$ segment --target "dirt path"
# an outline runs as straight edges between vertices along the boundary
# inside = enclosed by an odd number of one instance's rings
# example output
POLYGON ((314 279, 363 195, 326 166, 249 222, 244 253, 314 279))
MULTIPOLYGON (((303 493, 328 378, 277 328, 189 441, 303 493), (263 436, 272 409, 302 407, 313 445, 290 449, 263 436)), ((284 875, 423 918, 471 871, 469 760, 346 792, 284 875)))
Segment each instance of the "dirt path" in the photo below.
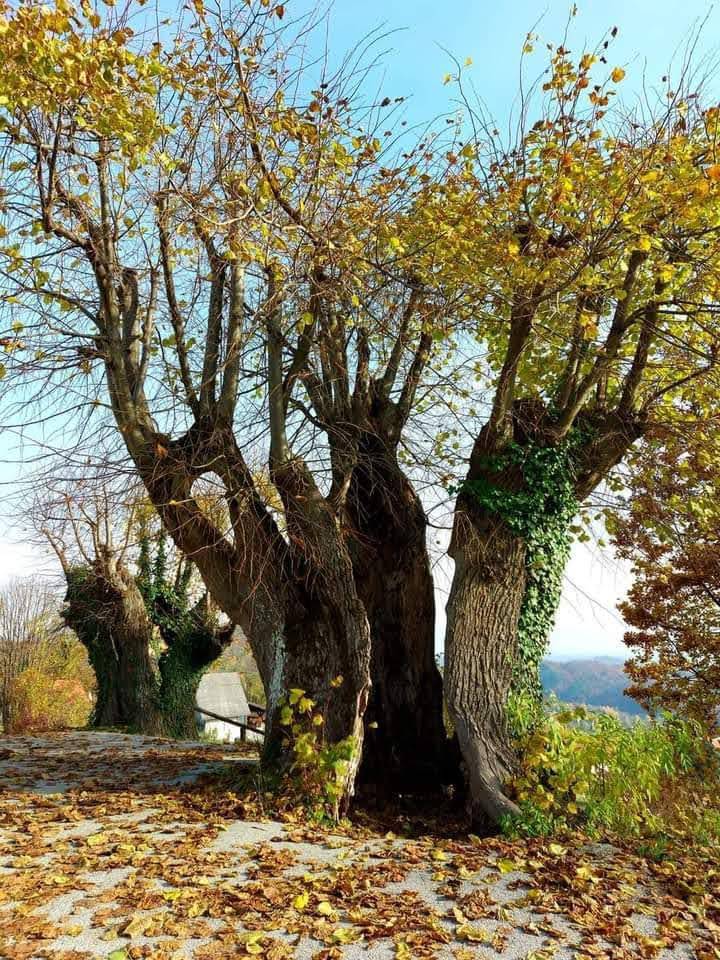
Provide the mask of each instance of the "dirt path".
POLYGON ((321 960, 430 957, 578 960, 643 958, 715 960, 720 957, 720 905, 711 880, 704 890, 672 864, 653 865, 607 845, 432 839, 402 840, 392 836, 331 836, 301 825, 258 819, 257 796, 251 805, 217 785, 196 782, 229 763, 248 764, 247 756, 224 747, 97 733, 71 733, 43 738, 0 738, 0 958, 50 957, 65 960, 192 957, 202 960, 247 956, 317 958, 321 960))

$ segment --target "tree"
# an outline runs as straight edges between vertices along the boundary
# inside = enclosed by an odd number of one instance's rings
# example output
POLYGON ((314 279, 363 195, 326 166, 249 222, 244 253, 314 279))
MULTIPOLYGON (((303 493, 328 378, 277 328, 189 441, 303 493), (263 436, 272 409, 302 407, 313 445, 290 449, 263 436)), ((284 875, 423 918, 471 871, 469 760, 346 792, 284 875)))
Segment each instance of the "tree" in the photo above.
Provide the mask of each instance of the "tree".
MULTIPOLYGON (((25 6, 7 12, 2 53, 6 173, 7 383, 45 378, 64 413, 76 390, 97 408, 106 401, 132 462, 176 547, 196 563, 214 601, 248 636, 267 691, 270 716, 267 757, 282 761, 279 707, 285 690, 302 687, 324 715, 327 740, 351 746, 342 800, 350 799, 365 742, 368 769, 424 779, 439 768, 444 746, 439 681, 432 658, 432 599, 424 512, 403 458, 428 428, 428 412, 440 399, 474 437, 466 475, 459 480, 451 548, 456 570, 448 610, 445 689, 470 778, 473 815, 493 819, 515 810, 502 788, 514 765, 504 718, 510 689, 537 696, 537 666, 556 607, 573 516, 654 419, 694 417, 689 398, 715 366, 717 164, 713 153, 718 111, 701 109, 694 95, 673 94, 653 116, 610 106, 623 70, 594 84, 600 56, 554 51, 541 118, 508 150, 471 109, 467 124, 415 140, 388 130, 390 98, 361 102, 363 72, 352 63, 335 74, 306 67, 283 22, 285 5, 251 5, 231 17, 198 3, 185 35, 151 44, 121 15, 74 9, 62 0, 53 8, 25 6), (203 508, 201 491, 211 482, 225 503, 220 520, 203 508), (466 408, 490 400, 485 422, 466 408), (265 464, 274 498, 256 481, 265 464)), ((462 443, 444 428, 424 454, 457 459, 462 443)))
POLYGON ((632 561, 634 582, 620 609, 631 630, 624 637, 634 654, 625 667, 632 683, 627 692, 652 711, 664 709, 698 720, 713 729, 720 719, 720 566, 717 559, 720 546, 720 479, 717 472, 717 423, 697 426, 690 438, 666 432, 660 443, 642 449, 632 463, 632 471, 628 479, 630 500, 627 512, 612 518, 613 540, 620 556, 632 561))
POLYGON ((43 582, 33 579, 13 579, 1 589, 0 596, 0 718, 4 732, 13 732, 16 703, 14 685, 19 677, 40 659, 44 646, 58 627, 56 598, 43 582))
POLYGON ((195 709, 196 690, 205 669, 218 658, 230 640, 235 625, 221 622, 204 589, 198 591, 193 563, 181 556, 168 559, 164 532, 153 525, 153 510, 132 490, 121 498, 108 482, 87 478, 81 483, 71 483, 72 495, 62 488, 35 506, 35 520, 52 546, 62 566, 67 586, 63 618, 86 648, 97 679, 97 697, 93 718, 95 726, 126 726, 146 733, 189 738, 196 736, 195 709), (89 496, 80 494, 83 486, 92 488, 89 496))
POLYGON ((151 656, 154 628, 135 578, 128 565, 133 543, 130 523, 109 486, 94 488, 90 495, 83 496, 79 484, 73 497, 63 489, 43 499, 34 507, 34 521, 52 547, 61 565, 66 583, 63 619, 85 647, 96 678, 96 700, 92 721, 96 727, 126 726, 151 735, 161 733, 162 726, 155 690, 155 673, 151 656))
POLYGON ((95 679, 93 671, 89 664, 86 650, 71 631, 61 629, 45 639, 30 665, 13 680, 11 693, 13 705, 12 732, 17 733, 65 729, 69 727, 85 727, 91 714, 95 679))
MULTIPOLYGON (((718 109, 701 107, 696 95, 681 85, 655 107, 626 113, 616 95, 625 71, 608 69, 603 51, 575 59, 561 46, 553 52, 543 111, 511 151, 498 150, 484 162, 466 161, 445 204, 458 203, 473 214, 459 221, 442 264, 461 276, 471 270, 479 341, 485 345, 491 383, 489 416, 477 433, 466 473, 459 486, 450 551, 456 568, 448 604, 445 690, 469 776, 473 817, 495 822, 517 810, 503 789, 516 764, 507 734, 506 707, 512 686, 524 696, 538 691, 538 669, 556 607, 574 519, 588 497, 655 422, 692 423, 697 417, 696 396, 704 384, 713 384, 718 344, 714 321, 718 307, 718 109)), ((471 150, 481 157, 483 136, 494 146, 493 134, 483 128, 471 150)))
POLYGON ((384 168, 381 132, 388 98, 353 115, 348 90, 358 82, 352 72, 325 77, 309 97, 298 77, 293 48, 280 45, 283 6, 251 8, 229 21, 196 5, 198 23, 174 44, 148 45, 111 11, 104 18, 59 2, 55 8, 7 10, 3 65, 13 77, 3 88, 11 239, 4 251, 12 284, 8 373, 70 371, 61 384, 91 382, 95 368, 103 370, 110 410, 148 494, 178 548, 195 562, 216 603, 248 636, 266 688, 270 710, 268 756, 279 745, 278 708, 283 690, 303 686, 321 706, 327 739, 354 743, 345 792, 350 796, 363 743, 363 719, 371 692, 370 621, 375 635, 376 754, 402 771, 391 742, 415 768, 424 751, 440 760, 443 743, 440 682, 433 659, 433 606, 422 506, 398 463, 397 450, 434 342, 434 327, 448 312, 441 286, 415 281, 413 267, 431 263, 434 226, 414 235, 412 210, 428 190, 422 143, 395 166, 384 168), (212 478, 226 502, 226 527, 207 515, 195 493, 200 480, 212 478), (282 523, 254 479, 257 454, 266 456, 270 478, 282 505, 282 523), (42 262, 18 240, 27 231, 44 247, 42 262), (49 98, 43 77, 47 68, 60 75, 49 98), (18 322, 14 302, 31 312, 18 322))
POLYGON ((194 564, 181 556, 176 559, 174 576, 170 576, 164 530, 154 536, 155 558, 151 557, 152 540, 146 528, 141 533, 137 582, 151 620, 157 628, 165 648, 158 657, 158 698, 164 733, 169 736, 192 739, 197 736, 196 709, 197 688, 205 670, 219 658, 231 640, 235 626, 227 621, 223 623, 206 590, 197 590, 194 564))

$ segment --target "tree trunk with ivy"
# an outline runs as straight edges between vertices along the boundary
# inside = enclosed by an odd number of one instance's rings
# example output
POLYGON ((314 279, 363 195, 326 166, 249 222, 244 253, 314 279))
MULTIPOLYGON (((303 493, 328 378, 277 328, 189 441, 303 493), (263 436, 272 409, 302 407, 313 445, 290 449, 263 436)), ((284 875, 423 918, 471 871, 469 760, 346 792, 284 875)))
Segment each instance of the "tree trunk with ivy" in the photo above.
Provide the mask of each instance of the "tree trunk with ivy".
POLYGON ((158 629, 166 648, 158 659, 158 685, 157 696, 163 731, 168 736, 180 739, 197 738, 196 707, 197 689, 204 672, 219 657, 230 641, 234 630, 233 623, 221 624, 206 592, 190 607, 188 595, 195 565, 185 559, 181 560, 173 577, 168 576, 165 537, 162 533, 158 539, 154 559, 150 555, 150 543, 147 534, 141 537, 138 575, 137 582, 151 620, 158 629))
POLYGON ((562 575, 569 552, 569 525, 576 511, 575 468, 578 442, 574 437, 558 445, 543 444, 530 426, 539 413, 536 406, 516 405, 512 434, 498 439, 489 423, 478 436, 457 502, 450 552, 456 566, 449 599, 446 650, 446 696, 466 766, 469 811, 474 821, 487 827, 520 812, 505 791, 517 765, 509 725, 508 709, 512 693, 539 705, 542 695, 539 670, 559 599, 562 575))
POLYGON ((463 758, 468 788, 468 807, 473 822, 482 828, 496 824, 503 818, 517 813, 517 806, 505 795, 505 786, 516 768, 506 712, 518 650, 517 630, 525 588, 525 548, 521 538, 511 532, 500 519, 474 502, 470 496, 462 494, 458 499, 449 554, 455 562, 455 572, 448 602, 444 684, 447 707, 454 726, 463 758))
POLYGON ((570 527, 582 503, 640 434, 640 425, 606 414, 596 422, 587 417, 558 441, 553 434, 553 424, 542 405, 517 401, 513 407, 512 434, 498 438, 488 424, 478 436, 458 498, 450 552, 456 567, 448 605, 445 688, 450 712, 455 724, 467 772, 469 809, 475 822, 497 824, 503 817, 519 812, 504 790, 516 766, 507 713, 511 697, 517 697, 521 706, 532 709, 542 702, 540 670, 560 598, 563 573, 569 557, 571 541, 570 527))
POLYGON ((150 654, 153 626, 148 616, 142 596, 132 576, 110 556, 102 555, 93 569, 74 567, 66 572, 67 586, 64 620, 86 647, 90 662, 96 673, 98 685, 98 697, 93 717, 94 726, 125 726, 141 733, 156 734, 162 731, 156 695, 156 681, 150 654))
POLYGON ((366 609, 372 637, 371 667, 372 685, 365 726, 365 744, 360 775, 361 783, 384 797, 402 792, 435 791, 448 779, 450 754, 443 720, 442 681, 434 657, 435 612, 433 583, 426 543, 427 521, 421 502, 396 460, 396 452, 376 433, 363 432, 359 443, 358 464, 354 470, 348 496, 351 552, 358 593, 366 609))
POLYGON ((159 657, 159 685, 158 698, 164 732, 168 736, 180 739, 193 739, 197 737, 196 705, 197 689, 204 674, 214 661, 218 659, 229 642, 234 628, 232 624, 220 628, 208 610, 207 598, 205 596, 186 616, 172 635, 167 630, 162 633, 168 648, 159 657))

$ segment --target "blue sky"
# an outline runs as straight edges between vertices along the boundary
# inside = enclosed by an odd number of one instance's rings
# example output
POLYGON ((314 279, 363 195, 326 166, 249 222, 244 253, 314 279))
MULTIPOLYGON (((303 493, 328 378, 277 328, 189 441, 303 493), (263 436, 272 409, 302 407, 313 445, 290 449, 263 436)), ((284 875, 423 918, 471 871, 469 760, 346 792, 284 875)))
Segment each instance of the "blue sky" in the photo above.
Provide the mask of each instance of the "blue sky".
MULTIPOLYGON (((561 43, 569 18, 571 3, 560 0, 515 0, 511 2, 480 0, 336 0, 330 8, 329 44, 333 51, 345 50, 361 37, 381 25, 390 33, 381 46, 390 51, 385 64, 386 95, 409 95, 413 114, 423 118, 447 109, 448 93, 441 80, 451 66, 448 52, 461 60, 471 56, 473 80, 494 117, 502 123, 512 108, 518 85, 519 56, 526 34, 532 30, 548 42, 561 43)), ((667 72, 674 57, 705 17, 710 17, 698 48, 705 52, 716 50, 720 12, 705 0, 603 0, 581 0, 571 24, 568 47, 577 52, 593 48, 614 26, 619 29, 610 51, 611 64, 627 68, 626 87, 639 88, 644 73, 651 85, 667 72)), ((543 69, 543 52, 540 44, 528 64, 530 71, 543 69)), ((313 6, 305 0, 288 0, 288 13, 313 6)))
MULTIPOLYGON (((569 20, 570 4, 562 0, 516 0, 512 2, 477 0, 336 0, 329 10, 327 42, 334 60, 349 50, 358 40, 380 27, 386 35, 377 43, 377 52, 388 51, 376 76, 384 97, 407 96, 406 115, 410 121, 425 120, 452 110, 452 86, 443 86, 443 76, 453 68, 450 53, 463 62, 469 56, 474 63, 467 74, 500 129, 506 129, 517 96, 520 54, 526 34, 532 30, 547 42, 561 43, 569 20)), ((707 17, 695 54, 717 63, 720 11, 705 0, 588 0, 577 3, 577 13, 571 22, 567 46, 578 54, 595 47, 615 26, 619 30, 608 54, 609 66, 623 66, 628 73, 622 91, 625 98, 641 91, 644 83, 652 89, 675 63, 678 68, 689 38, 707 17)), ((566 587, 552 642, 552 652, 559 655, 622 654, 623 624, 614 607, 629 585, 629 575, 608 550, 588 545, 576 545, 567 574, 566 587)), ((47 560, 26 545, 15 542, 10 529, 13 517, 0 514, 0 582, 10 575, 48 568, 47 560)), ((526 61, 527 78, 533 80, 546 65, 542 43, 537 44, 537 52, 526 61)), ((313 8, 313 0, 286 0, 286 18, 313 8)), ((13 442, 0 435, 0 459, 7 457, 13 442)), ((0 466, 0 481, 12 480, 16 467, 0 466)), ((438 605, 441 611, 445 598, 439 590, 438 605)), ((164 8, 170 10, 175 0, 166 0, 164 8)), ((437 632, 442 632, 442 613, 437 632)), ((710 87, 720 89, 720 81, 710 87)))

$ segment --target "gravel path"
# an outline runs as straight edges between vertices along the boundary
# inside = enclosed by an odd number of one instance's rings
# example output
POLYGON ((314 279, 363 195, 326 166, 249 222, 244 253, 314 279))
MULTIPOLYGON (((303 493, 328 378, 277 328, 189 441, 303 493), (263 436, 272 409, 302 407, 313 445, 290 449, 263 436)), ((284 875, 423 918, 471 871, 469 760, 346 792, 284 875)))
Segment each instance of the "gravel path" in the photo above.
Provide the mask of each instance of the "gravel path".
POLYGON ((394 836, 330 835, 302 824, 259 819, 257 794, 250 804, 212 780, 222 767, 255 763, 239 748, 102 733, 79 733, 0 739, 0 958, 53 958, 64 960, 194 957, 203 960, 249 956, 327 960, 431 957, 578 960, 641 958, 714 960, 720 957, 720 908, 714 891, 696 891, 695 901, 678 896, 674 874, 607 845, 481 840, 400 839, 394 836))

